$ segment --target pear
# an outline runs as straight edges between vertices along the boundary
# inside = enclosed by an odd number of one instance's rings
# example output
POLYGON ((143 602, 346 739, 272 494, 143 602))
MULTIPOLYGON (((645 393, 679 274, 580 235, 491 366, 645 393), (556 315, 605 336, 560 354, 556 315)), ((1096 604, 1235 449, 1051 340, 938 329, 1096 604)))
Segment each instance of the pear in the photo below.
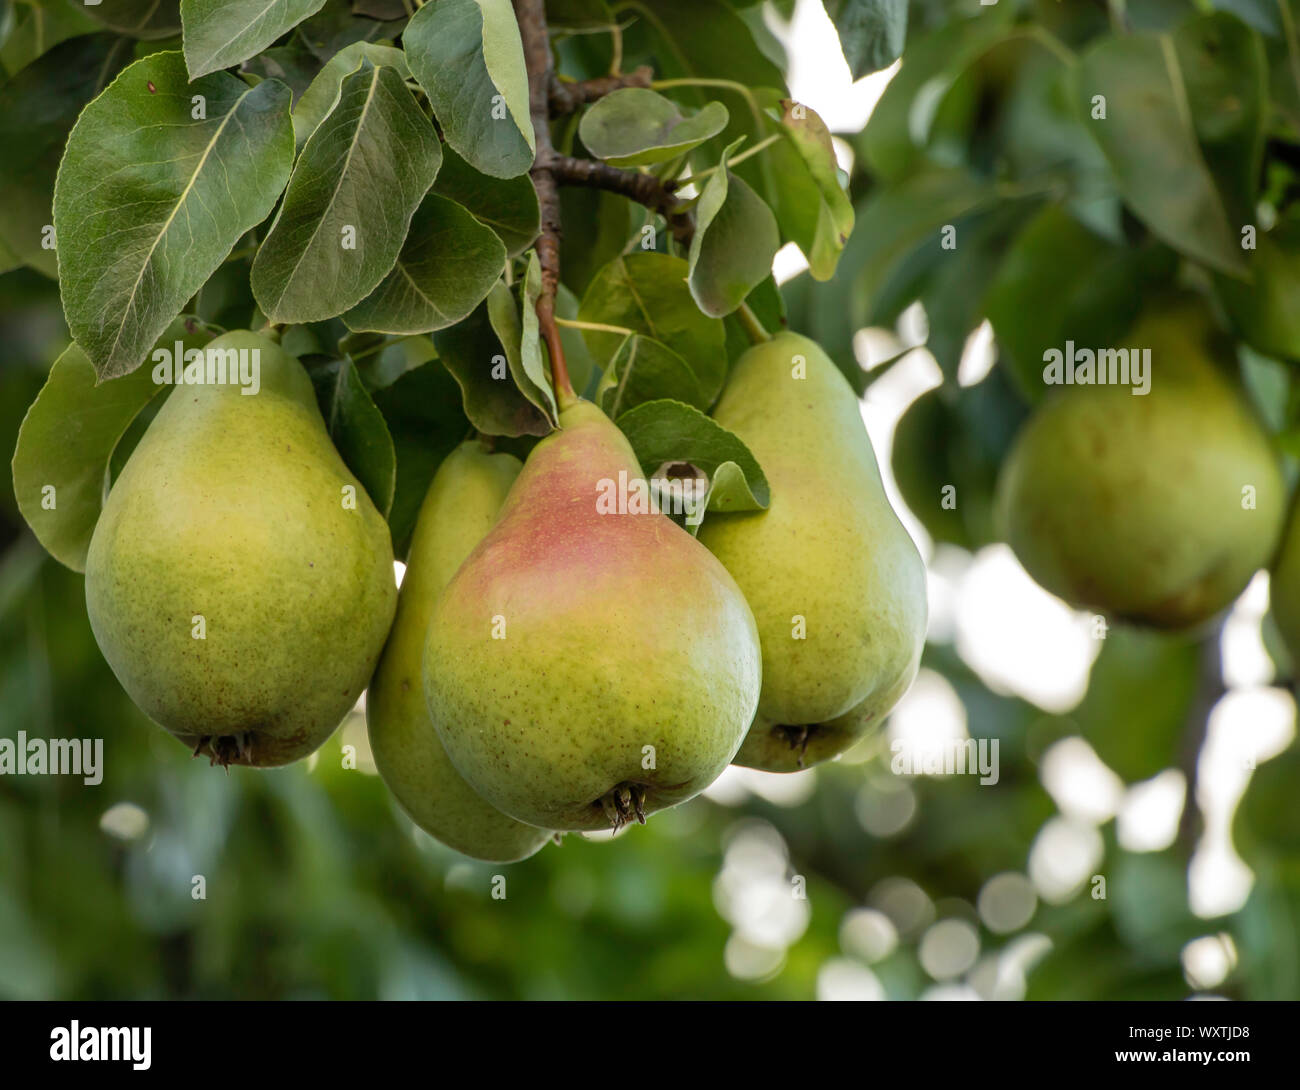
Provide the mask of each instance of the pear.
POLYGON ((1236 368, 1231 344, 1213 333, 1205 307, 1192 301, 1162 301, 1142 317, 1124 340, 1126 349, 1150 351, 1149 393, 1119 383, 1063 386, 1036 410, 1019 435, 1003 466, 997 491, 997 515, 1004 537, 1026 570, 1040 585, 1073 605, 1153 627, 1177 629, 1197 625, 1229 605, 1273 554, 1284 516, 1285 490, 1277 454, 1231 373, 1236 368))
POLYGON ((763 652, 763 683, 757 718, 736 762, 769 771, 792 771, 836 757, 882 720, 915 678, 924 641, 927 613, 924 566, 913 542, 888 501, 855 394, 838 368, 813 340, 783 332, 742 354, 714 413, 715 419, 745 442, 760 463, 772 488, 768 510, 709 515, 699 536, 735 577, 755 613, 763 652))
POLYGON ((435 838, 466 855, 490 861, 511 862, 531 856, 545 844, 552 834, 509 818, 485 802, 454 769, 430 719, 424 697, 422 674, 425 639, 435 600, 466 557, 493 525, 501 506, 522 465, 513 455, 488 452, 479 441, 466 441, 450 453, 440 466, 422 504, 411 544, 394 624, 367 696, 367 720, 373 756, 382 778, 412 820, 435 838))
POLYGON ((86 597, 91 628, 108 663, 135 704, 182 742, 222 765, 280 766, 314 752, 355 703, 371 677, 397 602, 390 535, 385 521, 343 462, 325 430, 310 380, 300 364, 272 342, 247 332, 225 334, 207 346, 208 359, 231 363, 239 356, 261 384, 251 396, 231 381, 175 387, 113 485, 92 537, 86 567, 86 597))
POLYGON ((712 555, 665 515, 646 508, 641 467, 622 433, 590 402, 574 400, 560 411, 560 429, 537 443, 504 504, 499 520, 455 574, 433 609, 425 655, 425 688, 430 714, 454 766, 490 804, 525 823, 558 830, 608 829, 694 797, 716 778, 735 754, 755 711, 762 662, 753 617, 737 585, 712 555))

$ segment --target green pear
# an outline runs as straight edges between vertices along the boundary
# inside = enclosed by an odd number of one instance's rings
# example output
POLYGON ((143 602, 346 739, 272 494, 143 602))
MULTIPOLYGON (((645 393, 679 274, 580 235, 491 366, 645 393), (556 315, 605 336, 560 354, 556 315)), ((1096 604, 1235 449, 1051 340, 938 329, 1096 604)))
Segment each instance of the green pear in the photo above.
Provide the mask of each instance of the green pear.
POLYGON ((1234 327, 1246 342, 1263 354, 1279 359, 1300 360, 1300 307, 1296 304, 1300 295, 1300 221, 1294 218, 1284 222, 1268 233, 1258 236, 1255 252, 1250 257, 1252 280, 1244 281, 1225 275, 1214 277, 1218 295, 1234 327))
POLYGON ((430 715, 455 767, 491 805, 530 825, 561 830, 604 830, 682 802, 709 786, 735 754, 756 708, 762 660, 752 614, 734 581, 712 555, 665 515, 645 507, 641 467, 622 433, 591 402, 575 401, 560 412, 560 429, 537 443, 504 504, 499 520, 456 573, 435 605, 426 646, 424 680, 430 715))
POLYGON ((1216 336, 1203 304, 1166 300, 1141 317, 1124 341, 1130 353, 1150 349, 1149 389, 1116 383, 1062 386, 1035 411, 1019 435, 1003 467, 998 486, 997 515, 1004 537, 1026 570, 1044 588, 1076 606, 1159 628, 1181 628, 1198 624, 1228 606, 1272 555, 1284 516, 1285 490, 1277 453, 1232 375, 1236 365, 1231 344, 1216 336))
POLYGON ((269 340, 240 331, 224 335, 208 345, 208 360, 254 364, 261 386, 251 396, 231 381, 174 387, 112 488, 91 539, 86 568, 86 599, 91 626, 101 650, 123 687, 142 710, 187 745, 218 763, 264 767, 288 763, 314 752, 354 705, 370 678, 396 607, 391 539, 385 521, 343 462, 325 430, 310 380, 300 364, 269 340))
POLYGON ((746 443, 760 463, 771 486, 771 504, 766 511, 709 515, 699 536, 737 580, 756 616, 763 653, 763 684, 757 718, 736 762, 769 771, 791 771, 834 758, 881 721, 915 678, 924 641, 927 615, 925 570, 917 550, 886 497, 875 457, 852 387, 820 347, 805 337, 784 332, 742 354, 713 416, 746 443))
POLYGON ((453 767, 429 717, 422 682, 424 646, 435 599, 471 551, 494 524, 507 493, 522 468, 518 459, 506 453, 488 453, 481 443, 468 440, 444 459, 424 499, 411 543, 394 625, 367 695, 367 719, 373 756, 382 778, 413 821, 437 839, 464 854, 489 861, 510 862, 531 856, 549 840, 551 833, 513 820, 484 801, 453 767))

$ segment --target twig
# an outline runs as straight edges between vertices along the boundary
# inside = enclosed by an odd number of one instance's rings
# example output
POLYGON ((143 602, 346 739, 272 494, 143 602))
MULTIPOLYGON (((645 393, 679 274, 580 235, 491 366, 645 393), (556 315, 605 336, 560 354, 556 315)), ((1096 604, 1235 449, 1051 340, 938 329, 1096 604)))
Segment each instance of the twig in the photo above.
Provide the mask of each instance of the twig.
POLYGON ((651 174, 635 172, 613 167, 597 161, 554 154, 551 160, 552 180, 564 184, 602 189, 617 193, 648 208, 664 217, 674 238, 684 246, 689 246, 694 233, 694 221, 692 216, 681 208, 681 203, 672 186, 663 182, 651 174))
POLYGON ((536 308, 541 333, 546 341, 557 398, 562 408, 577 399, 571 383, 555 317, 555 301, 559 281, 561 225, 560 202, 553 166, 555 155, 550 136, 549 93, 555 78, 544 4, 543 0, 514 0, 529 80, 530 113, 535 135, 536 153, 531 175, 539 202, 541 231, 536 244, 542 281, 536 308))
POLYGON ((595 78, 583 81, 569 81, 553 78, 550 84, 549 97, 550 112, 553 117, 575 113, 582 105, 595 101, 616 90, 630 87, 649 88, 653 77, 653 70, 648 66, 642 66, 629 73, 595 78))

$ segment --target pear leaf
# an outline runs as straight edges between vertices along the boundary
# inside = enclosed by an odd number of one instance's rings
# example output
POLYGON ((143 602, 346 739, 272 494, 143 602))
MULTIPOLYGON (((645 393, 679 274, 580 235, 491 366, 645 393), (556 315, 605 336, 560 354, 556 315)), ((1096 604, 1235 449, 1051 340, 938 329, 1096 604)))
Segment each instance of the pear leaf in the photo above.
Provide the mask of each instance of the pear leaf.
POLYGON ((743 180, 730 173, 726 161, 741 141, 737 140, 724 151, 716 171, 708 180, 698 206, 696 227, 689 253, 689 283, 691 295, 704 313, 719 319, 737 309, 751 291, 771 274, 773 260, 780 245, 779 229, 770 208, 743 180))
POLYGON ((396 460, 393 441, 384 418, 361 379, 352 359, 346 356, 311 368, 310 373, 326 428, 345 463, 364 487, 378 510, 387 518, 392 505, 396 478, 396 460))
POLYGON ((722 132, 729 122, 728 110, 721 103, 711 102, 694 115, 684 117, 677 103, 649 89, 629 87, 617 90, 596 101, 583 116, 579 126, 579 135, 586 148, 598 158, 620 167, 646 165, 667 161, 701 144, 722 132))
POLYGON ((286 32, 322 8, 326 0, 180 0, 180 17, 183 28, 184 54, 191 78, 197 78, 210 72, 236 65, 261 51, 286 32))
MULTIPOLYGON (((643 251, 616 258, 597 271, 583 296, 578 315, 583 322, 605 325, 639 333, 672 347, 689 365, 710 405, 720 392, 726 376, 725 330, 722 321, 701 313, 686 284, 687 262, 680 258, 651 251, 643 251)), ((583 330, 583 335, 597 363, 606 368, 623 342, 624 333, 583 330)))
POLYGON ((1248 275, 1243 253, 1198 142, 1188 103, 1188 94, 1175 47, 1167 36, 1134 34, 1121 37, 1105 37, 1081 56, 1074 72, 1075 99, 1089 131, 1109 162, 1124 201, 1152 232, 1179 252, 1226 274, 1243 277, 1248 275))
POLYGON ((833 0, 826 5, 839 37, 842 51, 854 81, 888 67, 901 56, 906 38, 908 19, 908 0, 833 0))
POLYGON ((548 26, 579 30, 591 30, 599 28, 608 28, 614 21, 612 14, 605 0, 550 0, 546 10, 548 26))
POLYGON ((784 138, 767 151, 772 163, 774 208, 782 230, 803 251, 815 280, 826 281, 832 276, 854 226, 854 209, 841 180, 831 134, 822 119, 808 107, 773 93, 759 93, 760 100, 771 97, 781 113, 780 123, 772 127, 784 138))
POLYGON ((511 259, 522 253, 536 240, 540 230, 540 211, 536 193, 530 176, 525 174, 509 179, 496 178, 476 170, 450 148, 444 148, 444 160, 435 183, 435 192, 453 200, 465 208, 480 222, 493 229, 505 245, 511 259))
POLYGON ((69 328, 103 379, 131 372, 182 307, 206 282, 240 237, 268 216, 288 177, 293 155, 288 86, 270 79, 253 86, 223 72, 189 83, 180 52, 160 52, 131 64, 82 112, 69 137, 55 187, 53 210, 56 237, 64 240, 59 249, 60 288, 69 328))
POLYGON ((762 469, 747 446, 734 434, 694 407, 674 400, 662 399, 641 404, 620 415, 616 423, 628 439, 641 464, 647 471, 666 462, 687 462, 706 473, 710 480, 707 509, 720 511, 766 510, 770 502, 770 488, 762 469))
POLYGON ((466 317, 500 279, 506 260, 505 247, 496 234, 454 201, 429 192, 412 219, 408 234, 395 266, 372 293, 342 316, 349 329, 399 334, 417 334, 444 328, 466 317))
POLYGON ((532 165, 536 148, 529 108, 528 81, 518 24, 508 0, 437 0, 422 6, 409 23, 402 37, 412 73, 426 93, 448 143, 478 171, 500 178, 509 178, 526 173, 532 165))
POLYGON ((338 102, 343 80, 358 69, 363 57, 375 65, 387 64, 397 69, 404 79, 410 77, 404 52, 396 48, 360 41, 346 47, 337 54, 320 70, 294 106, 292 114, 296 146, 301 147, 338 102))
POLYGON ((687 403, 698 409, 707 409, 708 403, 693 372, 680 355, 656 340, 637 334, 629 334, 611 360, 602 382, 600 405, 613 420, 641 403, 666 398, 687 403))
POLYGON ((94 5, 75 3, 75 7, 82 8, 88 16, 109 29, 133 38, 152 40, 172 37, 182 32, 182 21, 179 9, 179 0, 109 0, 109 2, 94 5))
MULTIPOLYGON (((57 358, 41 391, 28 410, 20 429, 12 466, 15 494, 19 509, 42 545, 56 560, 75 571, 84 571, 86 555, 103 503, 112 455, 133 420, 165 387, 154 382, 153 368, 140 368, 131 374, 100 383, 89 356, 74 342, 57 358)), ((213 335, 197 318, 176 319, 160 339, 157 346, 175 355, 177 341, 184 351, 204 345, 213 335)))
POLYGON ((362 59, 360 68, 343 81, 338 104, 307 141, 292 176, 278 214, 253 263, 250 283, 259 305, 272 323, 294 323, 322 320, 336 316, 366 298, 393 269, 415 211, 432 184, 441 161, 440 143, 397 70, 362 59))
POLYGON ((514 380, 507 356, 489 318, 488 307, 484 302, 463 322, 434 333, 433 339, 439 357, 460 387, 465 415, 477 430, 487 435, 515 437, 527 435, 542 436, 552 429, 543 411, 525 397, 514 380))
POLYGON ((534 305, 540 285, 535 279, 531 285, 526 278, 524 286, 525 303, 523 320, 512 290, 499 280, 487 297, 487 310, 492 327, 505 351, 511 376, 525 398, 542 411, 552 425, 558 420, 558 414, 550 384, 542 363, 534 305))
POLYGON ((68 135, 81 111, 130 60, 130 40, 105 33, 95 33, 64 41, 31 63, 0 88, 0 145, 6 152, 0 159, 0 239, 19 261, 53 278, 59 275, 55 249, 46 247, 46 228, 52 221, 51 204, 58 167, 68 135))

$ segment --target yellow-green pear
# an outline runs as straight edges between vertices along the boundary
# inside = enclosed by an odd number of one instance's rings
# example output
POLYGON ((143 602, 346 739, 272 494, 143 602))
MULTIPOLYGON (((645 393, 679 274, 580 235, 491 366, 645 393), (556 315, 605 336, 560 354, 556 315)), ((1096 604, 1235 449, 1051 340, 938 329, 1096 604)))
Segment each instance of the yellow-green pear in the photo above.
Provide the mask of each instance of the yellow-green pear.
POLYGON ((224 335, 207 346, 203 383, 176 385, 113 485, 92 537, 85 570, 89 620, 100 648, 125 690, 140 708, 189 747, 223 765, 275 766, 309 755, 326 739, 357 700, 370 678, 393 616, 396 598, 390 535, 385 521, 343 462, 325 430, 310 380, 301 365, 266 338, 241 331, 224 335))
POLYGON ((1128 382, 1063 385, 1031 415, 1003 465, 997 493, 997 516, 1005 538, 1026 570, 1041 586, 1074 605, 1161 629, 1193 626, 1227 607, 1273 554, 1284 516, 1285 490, 1277 453, 1237 383, 1232 345, 1213 332, 1204 304, 1180 300, 1160 302, 1137 322, 1122 345, 1133 362, 1149 352, 1148 373, 1136 383, 1131 361, 1128 382))
POLYGON ((637 457, 620 431, 591 402, 575 401, 560 411, 560 428, 536 445, 507 498, 497 523, 456 572, 433 609, 425 658, 425 686, 430 715, 455 767, 490 804, 525 823, 560 830, 608 829, 693 797, 714 781, 734 755, 755 712, 760 684, 760 650, 751 612, 734 581, 707 549, 650 504, 637 457))
POLYGON ((915 678, 925 637, 927 610, 924 566, 913 542, 888 501, 855 394, 840 371, 816 343, 801 335, 782 333, 742 354, 713 416, 745 442, 760 463, 771 487, 771 504, 766 511, 708 515, 699 536, 736 578, 757 619, 763 655, 763 684, 757 718, 736 762, 771 771, 792 771, 836 757, 882 720, 915 678))
POLYGON ((484 801, 452 766, 428 714, 422 679, 424 650, 429 621, 438 594, 496 520, 503 501, 523 465, 507 453, 490 453, 479 441, 469 440, 452 451, 440 466, 422 504, 407 559, 394 625, 367 695, 367 720, 373 756, 382 778, 412 820, 437 839, 467 856, 506 863, 532 856, 553 834, 511 819, 484 801))

